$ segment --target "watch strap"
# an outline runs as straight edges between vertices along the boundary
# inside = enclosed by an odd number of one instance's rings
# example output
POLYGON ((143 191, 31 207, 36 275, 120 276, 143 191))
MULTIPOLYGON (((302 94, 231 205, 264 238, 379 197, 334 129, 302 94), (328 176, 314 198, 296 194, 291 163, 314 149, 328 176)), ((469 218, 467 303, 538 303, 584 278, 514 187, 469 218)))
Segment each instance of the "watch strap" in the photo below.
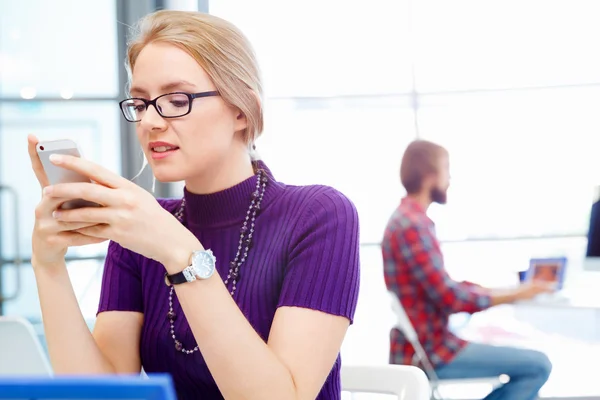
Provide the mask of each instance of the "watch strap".
POLYGON ((181 272, 169 275, 167 272, 165 275, 165 282, 168 286, 180 284, 188 282, 188 281, 183 271, 181 271, 181 272))

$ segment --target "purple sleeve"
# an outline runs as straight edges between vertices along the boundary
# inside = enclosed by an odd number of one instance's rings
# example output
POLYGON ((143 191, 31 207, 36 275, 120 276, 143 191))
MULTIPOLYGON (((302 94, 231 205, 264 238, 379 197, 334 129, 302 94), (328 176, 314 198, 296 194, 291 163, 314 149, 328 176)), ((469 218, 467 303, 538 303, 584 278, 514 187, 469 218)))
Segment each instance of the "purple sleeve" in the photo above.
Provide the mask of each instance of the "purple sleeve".
POLYGON ((98 313, 106 311, 128 311, 143 312, 142 287, 141 277, 139 265, 136 259, 132 253, 114 242, 110 242, 105 262, 98 313))
POLYGON ((346 317, 352 323, 357 303, 359 288, 359 229, 358 214, 352 202, 339 192, 329 187, 313 187, 309 202, 293 232, 289 257, 278 306, 293 306, 317 310, 330 314, 346 317))

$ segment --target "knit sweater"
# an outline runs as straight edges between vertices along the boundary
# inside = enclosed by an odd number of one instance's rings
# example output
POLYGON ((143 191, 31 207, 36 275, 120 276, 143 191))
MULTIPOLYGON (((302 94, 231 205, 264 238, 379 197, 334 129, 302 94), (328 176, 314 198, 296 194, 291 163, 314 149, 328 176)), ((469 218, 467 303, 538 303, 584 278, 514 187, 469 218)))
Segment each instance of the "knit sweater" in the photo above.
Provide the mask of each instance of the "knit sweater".
MULTIPOLYGON (((327 186, 290 186, 277 181, 263 162, 258 165, 267 172, 269 179, 259 212, 256 218, 252 246, 244 263, 241 267, 234 299, 246 318, 263 340, 267 341, 276 309, 283 306, 302 307, 344 317, 352 321, 356 307, 359 288, 359 257, 358 216, 354 205, 341 193, 327 186)), ((210 400, 223 398, 200 351, 190 355, 175 351, 167 314, 169 310, 169 289, 164 282, 165 269, 161 264, 124 248, 112 241, 107 252, 98 312, 113 311, 132 311, 144 314, 140 351, 143 368, 148 373, 171 373, 179 400, 196 399, 210 400)), ((243 222, 258 178, 254 176, 236 185, 217 193, 197 195, 184 190, 186 204, 183 220, 187 228, 197 237, 204 247, 213 251, 217 260, 217 271, 223 280, 227 275, 230 261, 234 259, 243 222)), ((336 400, 341 398, 340 375, 341 361, 339 355, 317 399, 322 400, 336 400)), ((196 344, 189 325, 184 317, 178 300, 174 294, 173 309, 180 317, 175 320, 175 334, 185 348, 193 348, 196 344)), ((182 199, 158 199, 159 203, 173 214, 180 207, 182 199)))

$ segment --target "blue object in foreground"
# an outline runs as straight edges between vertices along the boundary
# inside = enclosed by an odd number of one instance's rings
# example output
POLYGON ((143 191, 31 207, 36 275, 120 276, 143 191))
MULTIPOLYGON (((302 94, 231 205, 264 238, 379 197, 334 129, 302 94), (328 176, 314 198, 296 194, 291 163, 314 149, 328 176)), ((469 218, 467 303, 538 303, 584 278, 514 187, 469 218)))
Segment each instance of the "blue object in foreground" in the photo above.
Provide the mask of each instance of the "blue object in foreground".
POLYGON ((147 380, 137 376, 84 376, 78 377, 74 376, 68 377, 64 376, 54 377, 0 377, 0 399, 22 400, 53 399, 87 399, 102 400, 109 399, 164 400, 176 400, 171 377, 165 374, 151 374, 147 380))

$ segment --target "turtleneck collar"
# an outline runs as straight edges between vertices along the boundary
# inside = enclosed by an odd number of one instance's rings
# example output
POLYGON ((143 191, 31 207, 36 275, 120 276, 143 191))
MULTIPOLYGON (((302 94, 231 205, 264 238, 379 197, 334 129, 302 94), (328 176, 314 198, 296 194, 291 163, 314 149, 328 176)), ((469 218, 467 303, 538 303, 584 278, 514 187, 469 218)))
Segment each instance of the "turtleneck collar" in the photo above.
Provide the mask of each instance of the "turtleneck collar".
MULTIPOLYGON (((224 227, 235 224, 241 224, 243 221, 249 208, 252 198, 252 193, 256 190, 256 186, 258 178, 256 174, 251 177, 229 188, 218 192, 207 194, 195 194, 190 192, 184 187, 184 196, 186 203, 184 215, 186 225, 191 228, 209 228, 224 227)), ((263 210, 277 194, 277 193, 283 186, 274 179, 271 172, 265 164, 261 161, 256 161, 257 167, 265 171, 269 179, 261 205, 261 210, 263 210)))

